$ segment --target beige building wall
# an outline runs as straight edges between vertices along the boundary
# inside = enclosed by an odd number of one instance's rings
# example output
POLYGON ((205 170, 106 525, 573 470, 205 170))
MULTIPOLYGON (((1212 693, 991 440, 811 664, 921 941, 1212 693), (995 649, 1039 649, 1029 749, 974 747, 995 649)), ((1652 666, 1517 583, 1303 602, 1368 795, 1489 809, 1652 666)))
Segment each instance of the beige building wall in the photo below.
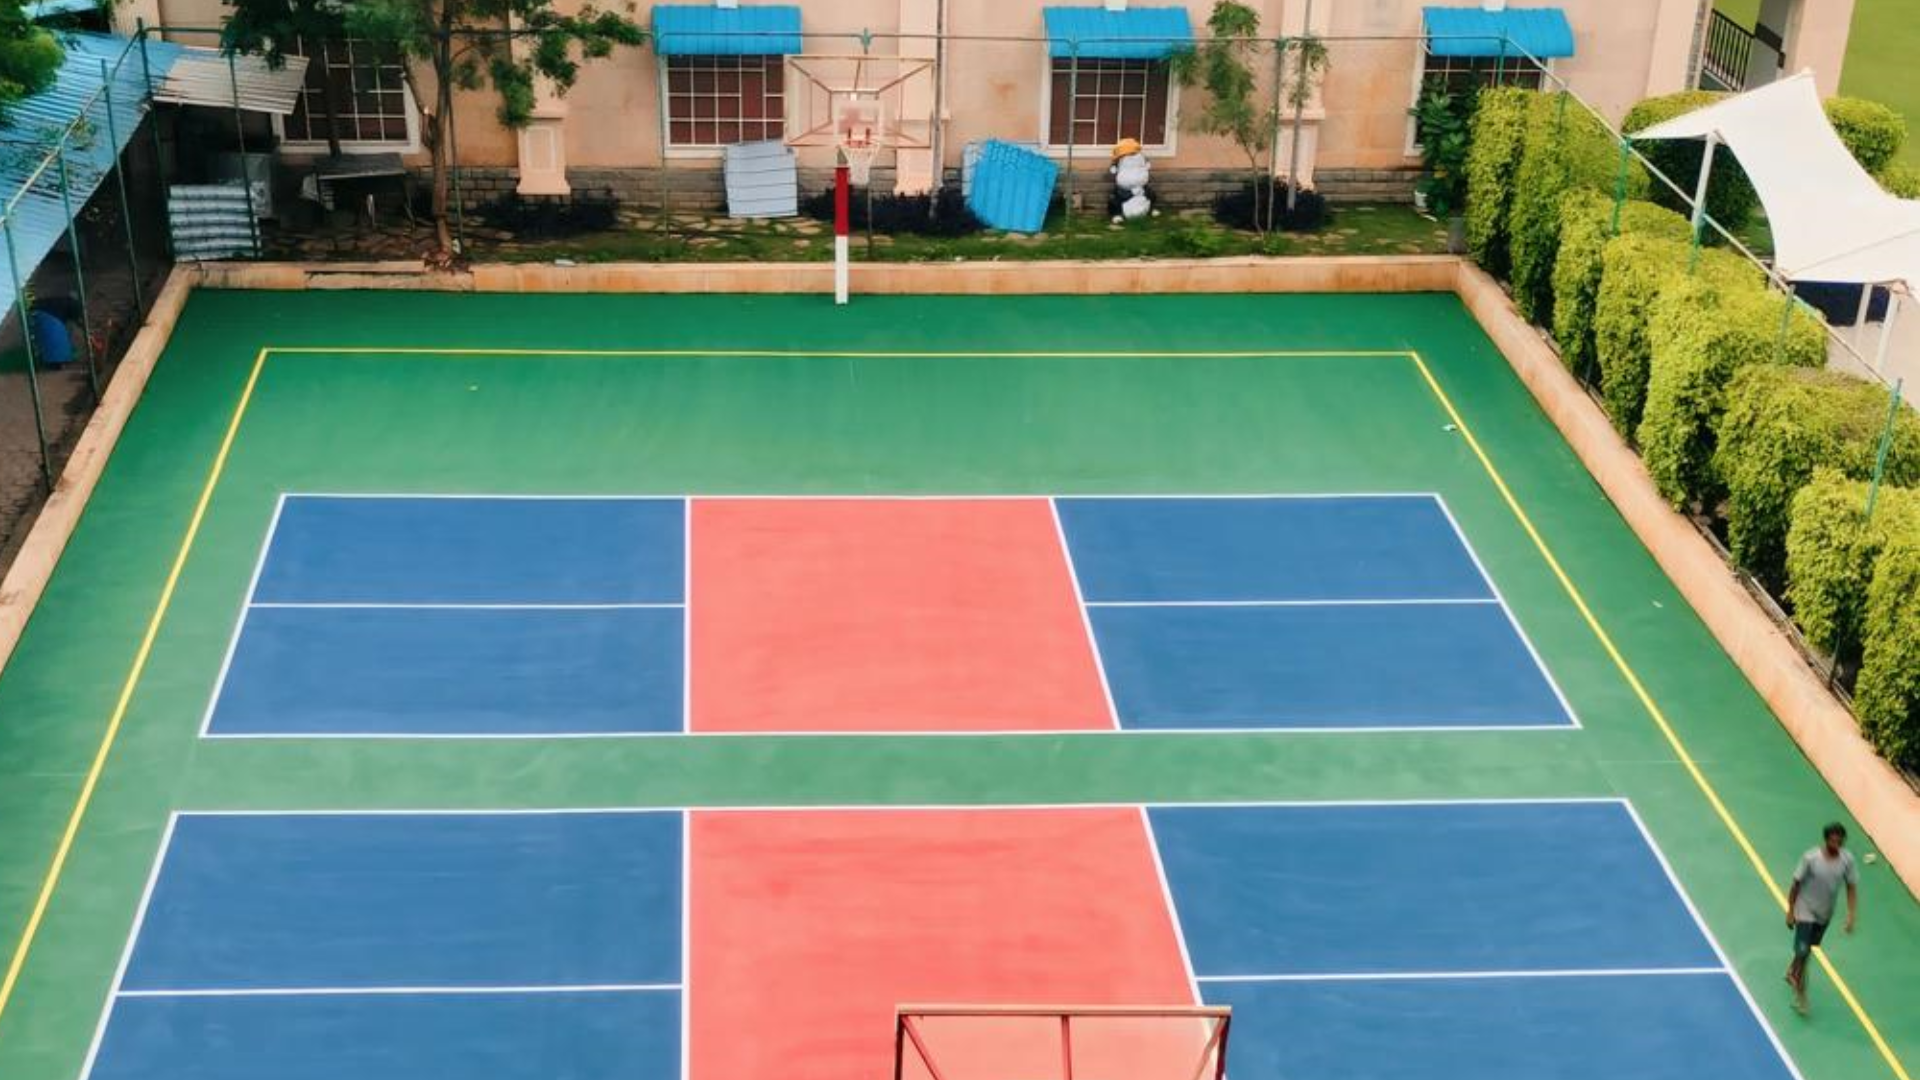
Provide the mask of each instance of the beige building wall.
MULTIPOLYGON (((1411 167, 1408 116, 1420 67, 1423 0, 1248 0, 1262 15, 1262 34, 1276 34, 1300 27, 1310 1, 1315 31, 1327 36, 1331 58, 1318 108, 1307 117, 1320 169, 1411 167)), ((949 35, 1036 39, 1028 41, 952 41, 947 56, 945 164, 957 167, 964 143, 989 137, 1032 143, 1042 137, 1046 67, 1041 0, 946 0, 949 35)), ((1616 119, 1639 97, 1684 87, 1696 44, 1695 30, 1703 0, 1560 0, 1575 29, 1577 55, 1553 63, 1577 92, 1616 119)), ((652 50, 643 46, 583 65, 578 83, 566 97, 559 132, 571 170, 651 168, 662 163, 658 66, 652 50)), ((806 34, 893 32, 902 25, 931 26, 930 0, 800 0, 806 34)), ((463 165, 514 167, 519 153, 515 136, 497 123, 491 94, 463 92, 456 97, 457 136, 463 165)), ((1166 167, 1213 169, 1244 167, 1246 158, 1229 143, 1191 130, 1202 99, 1192 89, 1179 96, 1176 143, 1161 155, 1166 167)), ((223 16, 222 0, 137 0, 144 14, 168 24, 211 25, 223 16)), ((667 157, 675 169, 712 169, 718 160, 716 151, 677 150, 667 157)), ((1845 47, 1843 20, 1837 46, 1830 31, 1802 34, 1809 55, 1845 47)), ((907 44, 881 37, 874 42, 875 52, 931 53, 931 43, 907 44)), ((1186 0, 1196 31, 1203 34, 1212 0, 1186 0)), ((808 37, 807 52, 851 52, 853 44, 808 37)), ((804 151, 803 164, 829 165, 831 150, 804 151)), ((1104 154, 1095 149, 1086 153, 1087 168, 1105 168, 1104 154)), ((638 3, 633 16, 650 25, 652 3, 638 3)), ((1803 0, 1810 5, 1845 6, 1852 0, 1803 0)), ((788 80, 789 113, 801 88, 788 80)))

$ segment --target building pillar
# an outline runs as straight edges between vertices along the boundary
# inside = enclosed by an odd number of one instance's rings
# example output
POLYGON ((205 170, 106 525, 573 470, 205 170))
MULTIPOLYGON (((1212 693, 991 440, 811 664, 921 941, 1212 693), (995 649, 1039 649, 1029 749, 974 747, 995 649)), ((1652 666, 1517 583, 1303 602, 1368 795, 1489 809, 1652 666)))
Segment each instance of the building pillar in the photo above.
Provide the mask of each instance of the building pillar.
MULTIPOLYGON (((566 176, 566 129, 567 106, 548 79, 534 75, 534 101, 529 122, 516 132, 517 194, 524 197, 541 196, 569 196, 571 188, 566 176)), ((522 39, 516 38, 509 44, 514 57, 524 60, 529 47, 522 39)), ((519 29, 518 18, 510 18, 509 26, 519 29)))
MULTIPOLYGON (((900 149, 895 152, 895 193, 899 195, 919 195, 932 191, 936 185, 937 170, 933 161, 934 127, 939 121, 933 115, 936 104, 935 81, 943 75, 935 69, 930 75, 907 78, 900 86, 899 116, 892 118, 902 140, 922 145, 927 148, 900 149)), ((901 34, 938 35, 944 0, 898 0, 899 29, 901 34)), ((935 58, 940 54, 932 37, 900 39, 897 52, 903 58, 935 58)))
POLYGON ((1784 41, 1784 71, 1789 74, 1811 69, 1820 94, 1825 98, 1838 93, 1856 0, 1769 0, 1763 10, 1762 23, 1775 2, 1782 3, 1787 9, 1782 29, 1784 41))

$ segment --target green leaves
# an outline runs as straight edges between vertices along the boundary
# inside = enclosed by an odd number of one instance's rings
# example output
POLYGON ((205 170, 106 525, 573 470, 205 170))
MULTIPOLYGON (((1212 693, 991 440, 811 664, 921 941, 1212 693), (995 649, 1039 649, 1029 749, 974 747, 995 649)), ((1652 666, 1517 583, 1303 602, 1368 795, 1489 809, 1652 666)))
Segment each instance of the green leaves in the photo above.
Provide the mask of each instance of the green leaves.
POLYGON ((52 84, 63 57, 63 51, 54 35, 32 23, 23 10, 24 0, 0 0, 0 127, 6 124, 6 109, 9 104, 39 92, 52 84))

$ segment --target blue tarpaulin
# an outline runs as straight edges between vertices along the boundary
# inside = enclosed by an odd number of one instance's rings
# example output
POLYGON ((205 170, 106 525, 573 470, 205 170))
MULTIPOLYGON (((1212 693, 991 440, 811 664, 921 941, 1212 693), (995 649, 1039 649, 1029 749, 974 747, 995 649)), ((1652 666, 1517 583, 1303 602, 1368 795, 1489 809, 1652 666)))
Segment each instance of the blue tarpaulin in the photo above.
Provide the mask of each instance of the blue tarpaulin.
POLYGON ((654 49, 662 56, 697 55, 788 55, 802 53, 801 8, 795 5, 760 5, 723 8, 707 5, 664 5, 653 8, 654 49))
POLYGON ((1430 55, 1473 58, 1505 56, 1545 59, 1572 57, 1576 51, 1573 31, 1563 9, 1557 7, 1509 8, 1498 12, 1475 7, 1426 7, 1423 11, 1430 55))
POLYGON ((1051 58, 1159 60, 1191 46, 1194 35, 1187 10, 1182 7, 1136 7, 1115 11, 1100 7, 1063 7, 1044 7, 1043 12, 1051 58))

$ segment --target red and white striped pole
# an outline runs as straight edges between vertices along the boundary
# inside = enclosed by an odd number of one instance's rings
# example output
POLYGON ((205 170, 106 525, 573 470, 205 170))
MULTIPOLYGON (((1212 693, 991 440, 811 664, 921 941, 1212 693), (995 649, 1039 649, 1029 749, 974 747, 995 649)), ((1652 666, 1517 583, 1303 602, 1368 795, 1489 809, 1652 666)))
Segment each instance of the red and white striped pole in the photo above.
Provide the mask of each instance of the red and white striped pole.
POLYGON ((850 167, 842 156, 837 162, 835 170, 835 183, 834 206, 835 210, 834 275, 835 305, 848 304, 850 267, 850 167))

